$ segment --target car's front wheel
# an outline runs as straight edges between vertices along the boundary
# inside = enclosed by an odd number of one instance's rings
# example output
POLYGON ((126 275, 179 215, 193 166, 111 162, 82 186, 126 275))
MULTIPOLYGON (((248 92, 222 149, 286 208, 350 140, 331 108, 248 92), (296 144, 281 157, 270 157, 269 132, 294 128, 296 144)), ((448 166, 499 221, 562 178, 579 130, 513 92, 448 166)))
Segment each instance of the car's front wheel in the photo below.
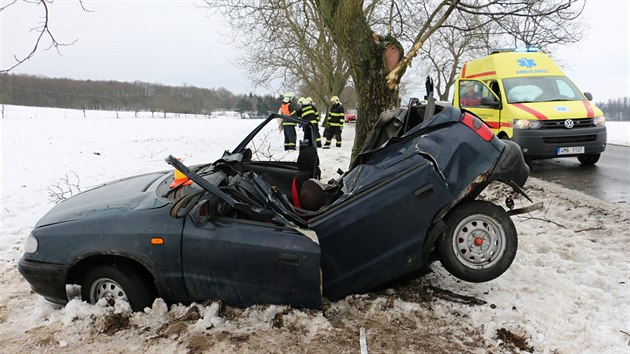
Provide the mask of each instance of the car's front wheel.
POLYGON ((471 282, 485 282, 496 278, 505 272, 510 266, 515 257, 518 245, 518 240, 516 230, 508 214, 501 207, 485 201, 471 201, 458 206, 451 211, 445 219, 447 227, 438 244, 441 262, 445 269, 457 278, 471 282))
POLYGON ((153 286, 141 275, 129 267, 105 265, 98 265, 86 273, 81 283, 81 291, 82 299, 92 304, 96 304, 99 300, 104 298, 109 306, 114 306, 117 301, 127 301, 133 311, 141 311, 146 307, 151 305, 156 296, 153 286))

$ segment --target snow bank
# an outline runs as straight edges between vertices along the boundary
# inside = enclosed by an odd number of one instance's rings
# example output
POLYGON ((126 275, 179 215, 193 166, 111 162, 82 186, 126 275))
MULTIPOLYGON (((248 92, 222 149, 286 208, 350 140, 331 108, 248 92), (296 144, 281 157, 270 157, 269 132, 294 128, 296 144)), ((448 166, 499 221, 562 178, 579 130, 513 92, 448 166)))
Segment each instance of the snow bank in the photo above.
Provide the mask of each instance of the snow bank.
MULTIPOLYGON (((200 304, 167 306, 160 298, 143 313, 130 313, 124 307, 109 309, 90 305, 75 299, 62 308, 54 306, 32 292, 17 271, 16 264, 22 252, 22 242, 38 219, 51 208, 51 186, 71 182, 85 189, 113 179, 151 171, 170 169, 163 159, 170 153, 191 164, 214 161, 227 149, 232 149, 261 120, 241 120, 230 117, 163 119, 144 117, 116 118, 115 112, 96 112, 85 119, 82 111, 6 106, 2 127, 2 199, 0 247, 0 334, 5 352, 80 352, 182 353, 206 351, 217 352, 334 352, 359 350, 359 328, 365 328, 368 352, 519 352, 496 334, 506 330, 525 339, 528 346, 541 353, 628 353, 630 336, 630 208, 605 202, 531 177, 525 188, 535 201, 545 202, 543 210, 513 218, 519 234, 519 250, 511 269, 495 281, 479 284, 464 283, 447 274, 437 262, 429 275, 380 292, 350 296, 344 300, 326 304, 325 312, 293 309, 283 306, 256 306, 246 309, 226 308, 216 301, 200 304), (439 289, 477 298, 487 304, 478 306, 453 301, 440 295, 439 289)), ((324 179, 333 177, 337 168, 347 169, 355 126, 346 124, 343 149, 320 150, 324 179)), ((609 122, 609 141, 628 143, 628 123, 609 122)), ((501 187, 491 187, 482 197, 502 204, 501 187)), ((525 204, 517 199, 517 207, 525 204)))

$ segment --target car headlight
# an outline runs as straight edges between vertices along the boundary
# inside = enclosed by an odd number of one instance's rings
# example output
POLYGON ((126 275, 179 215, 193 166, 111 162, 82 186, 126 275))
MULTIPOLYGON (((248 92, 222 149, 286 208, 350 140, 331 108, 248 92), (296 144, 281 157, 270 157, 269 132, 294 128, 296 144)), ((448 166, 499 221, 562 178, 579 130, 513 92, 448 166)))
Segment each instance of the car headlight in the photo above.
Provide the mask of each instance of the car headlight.
POLYGON ((513 128, 516 129, 540 129, 542 126, 541 122, 538 120, 519 119, 515 119, 514 121, 513 128))
POLYGON ((604 126, 605 124, 605 115, 595 116, 593 122, 595 126, 604 126))
POLYGON ((38 248, 38 241, 36 237, 31 234, 30 233, 26 239, 24 246, 24 251, 27 253, 33 253, 37 252, 38 248))

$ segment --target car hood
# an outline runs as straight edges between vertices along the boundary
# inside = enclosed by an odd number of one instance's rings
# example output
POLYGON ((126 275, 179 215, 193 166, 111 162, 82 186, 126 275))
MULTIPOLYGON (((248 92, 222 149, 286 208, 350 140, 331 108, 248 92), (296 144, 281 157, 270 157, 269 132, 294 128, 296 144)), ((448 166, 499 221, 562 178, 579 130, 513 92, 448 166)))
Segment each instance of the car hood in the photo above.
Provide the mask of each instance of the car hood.
POLYGON ((102 217, 111 214, 158 208, 168 204, 165 200, 158 198, 155 191, 158 180, 166 176, 168 172, 159 172, 135 176, 110 182, 72 197, 58 204, 39 220, 35 228, 98 215, 102 217))
POLYGON ((510 116, 532 119, 542 119, 544 120, 563 119, 590 118, 604 114, 597 107, 586 100, 578 100, 574 101, 560 101, 540 102, 516 103, 507 105, 510 116))

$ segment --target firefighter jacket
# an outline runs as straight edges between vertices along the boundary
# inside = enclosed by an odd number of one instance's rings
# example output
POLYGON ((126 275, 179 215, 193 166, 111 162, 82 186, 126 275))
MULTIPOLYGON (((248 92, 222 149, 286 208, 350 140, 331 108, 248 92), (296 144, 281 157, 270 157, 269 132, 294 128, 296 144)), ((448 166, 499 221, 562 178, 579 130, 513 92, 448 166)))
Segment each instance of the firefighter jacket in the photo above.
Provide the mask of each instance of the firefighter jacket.
POLYGON ((336 103, 331 107, 328 115, 327 122, 330 127, 335 127, 337 126, 342 128, 343 126, 344 121, 345 117, 344 110, 343 106, 339 103, 336 103))
MULTIPOLYGON (((291 116, 295 117, 296 115, 296 110, 294 105, 290 102, 283 102, 280 108, 279 113, 287 116, 291 116)), ((298 123, 291 122, 285 119, 283 119, 282 125, 285 126, 296 126, 297 124, 298 123)))
POLYGON ((319 120, 319 113, 314 105, 310 104, 305 104, 300 108, 298 112, 298 116, 303 119, 310 121, 315 127, 317 127, 319 120))

